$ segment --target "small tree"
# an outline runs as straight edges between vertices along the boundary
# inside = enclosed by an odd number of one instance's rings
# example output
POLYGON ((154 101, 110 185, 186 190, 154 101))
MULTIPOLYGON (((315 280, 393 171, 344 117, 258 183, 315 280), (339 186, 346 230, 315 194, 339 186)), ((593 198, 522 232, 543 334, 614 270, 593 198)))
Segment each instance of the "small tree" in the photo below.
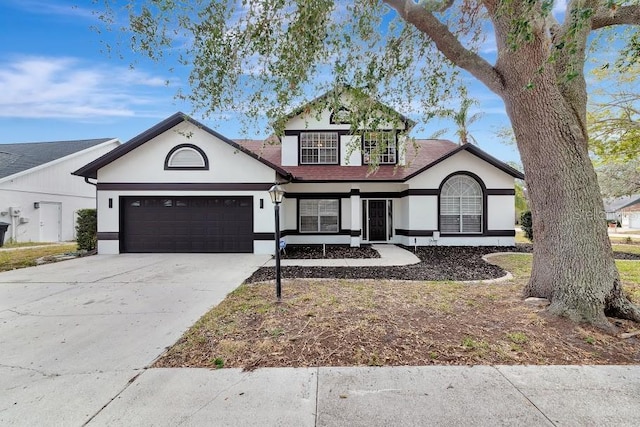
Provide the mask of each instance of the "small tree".
POLYGON ((78 218, 76 226, 76 232, 78 248, 80 250, 85 250, 90 251, 96 249, 97 245, 97 216, 96 209, 82 209, 78 211, 78 218))
POLYGON ((533 233, 532 216, 531 211, 526 211, 522 213, 520 219, 520 223, 521 227, 525 234, 525 237, 533 243, 533 233))

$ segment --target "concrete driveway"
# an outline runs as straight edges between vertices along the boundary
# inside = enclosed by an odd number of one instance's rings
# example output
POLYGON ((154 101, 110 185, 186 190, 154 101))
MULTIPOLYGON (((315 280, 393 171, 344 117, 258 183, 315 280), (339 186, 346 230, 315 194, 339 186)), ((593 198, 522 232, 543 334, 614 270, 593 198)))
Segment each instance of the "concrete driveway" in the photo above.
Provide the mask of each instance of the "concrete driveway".
POLYGON ((4 273, 0 273, 0 425, 82 425, 88 421, 123 390, 192 324, 210 308, 218 303, 256 269, 268 260, 268 256, 228 254, 127 254, 123 255, 101 255, 4 273))

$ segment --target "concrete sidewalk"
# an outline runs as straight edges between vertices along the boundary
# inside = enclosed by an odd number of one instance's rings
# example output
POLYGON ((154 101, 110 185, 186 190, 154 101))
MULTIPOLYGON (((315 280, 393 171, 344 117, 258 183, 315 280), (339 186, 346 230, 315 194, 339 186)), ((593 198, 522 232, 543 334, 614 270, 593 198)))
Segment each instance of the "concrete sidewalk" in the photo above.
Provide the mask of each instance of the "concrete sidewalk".
MULTIPOLYGON (((309 267, 314 266, 356 267, 393 266, 409 265, 419 263, 420 259, 412 253, 395 245, 389 244, 375 244, 370 246, 380 254, 380 258, 332 259, 281 259, 281 266, 305 266, 309 267)), ((271 259, 264 265, 268 267, 275 266, 275 259, 271 259)))
POLYGON ((87 424, 91 426, 129 425, 154 426, 385 426, 513 426, 640 426, 640 366, 433 366, 431 367, 269 368, 246 372, 236 369, 209 370, 199 369, 147 369, 87 424))

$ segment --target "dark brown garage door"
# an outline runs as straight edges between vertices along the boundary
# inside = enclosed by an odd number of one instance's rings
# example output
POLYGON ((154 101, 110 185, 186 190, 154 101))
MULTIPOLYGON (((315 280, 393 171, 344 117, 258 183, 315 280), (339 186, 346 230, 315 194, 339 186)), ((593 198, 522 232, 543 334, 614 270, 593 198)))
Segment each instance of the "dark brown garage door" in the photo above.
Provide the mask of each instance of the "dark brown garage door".
POLYGON ((121 201, 122 211, 122 220, 121 229, 124 233, 121 251, 126 252, 205 253, 248 253, 253 252, 253 210, 251 197, 123 197, 121 201))

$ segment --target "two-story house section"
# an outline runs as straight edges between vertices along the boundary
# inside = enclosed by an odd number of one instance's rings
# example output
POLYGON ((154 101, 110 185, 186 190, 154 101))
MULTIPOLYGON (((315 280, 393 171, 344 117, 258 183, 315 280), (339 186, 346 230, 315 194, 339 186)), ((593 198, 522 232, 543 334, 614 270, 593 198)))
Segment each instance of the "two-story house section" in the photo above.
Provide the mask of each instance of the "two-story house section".
POLYGON ((231 140, 181 113, 174 115, 76 172, 80 176, 97 179, 98 199, 98 249, 100 253, 143 252, 239 252, 274 253, 274 210, 267 191, 274 182, 282 183, 286 195, 281 207, 280 224, 281 234, 288 244, 342 244, 354 246, 371 243, 414 245, 514 245, 514 179, 523 177, 521 173, 472 145, 459 146, 449 141, 413 139, 408 136, 414 122, 382 104, 371 102, 390 119, 376 121, 375 129, 350 125, 348 100, 336 109, 318 99, 283 117, 283 136, 277 141, 231 140), (373 171, 370 163, 378 163, 373 171))

